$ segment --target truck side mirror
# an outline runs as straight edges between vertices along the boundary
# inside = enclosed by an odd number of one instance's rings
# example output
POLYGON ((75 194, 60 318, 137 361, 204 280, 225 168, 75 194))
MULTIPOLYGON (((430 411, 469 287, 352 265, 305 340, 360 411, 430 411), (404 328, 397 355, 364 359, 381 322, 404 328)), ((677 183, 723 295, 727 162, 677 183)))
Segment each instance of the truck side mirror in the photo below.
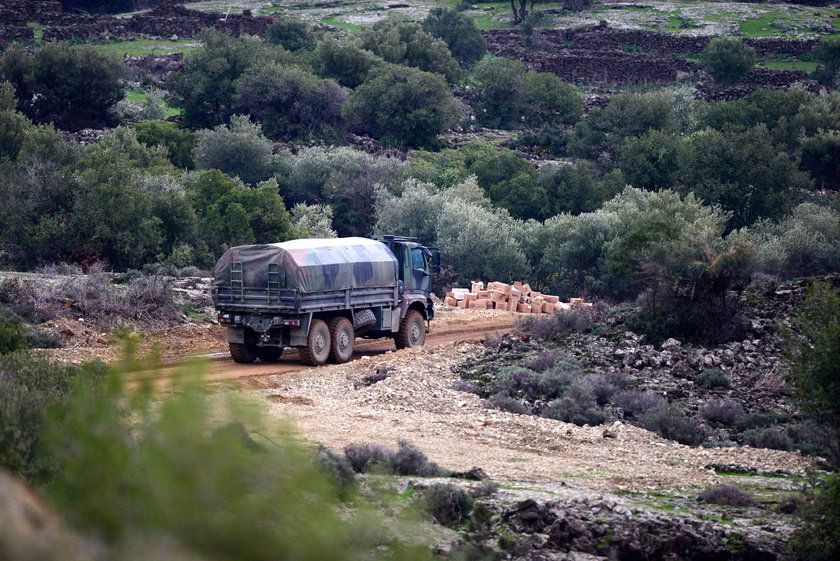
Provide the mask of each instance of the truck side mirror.
POLYGON ((440 273, 441 269, 441 254, 439 248, 432 248, 432 273, 436 274, 440 273))

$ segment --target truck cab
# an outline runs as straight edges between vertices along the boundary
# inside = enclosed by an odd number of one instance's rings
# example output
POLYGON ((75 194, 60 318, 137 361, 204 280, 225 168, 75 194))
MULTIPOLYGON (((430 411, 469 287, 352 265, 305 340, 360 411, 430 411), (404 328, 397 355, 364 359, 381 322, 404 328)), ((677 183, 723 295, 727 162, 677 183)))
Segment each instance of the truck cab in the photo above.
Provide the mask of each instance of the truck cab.
POLYGON ((440 271, 440 253, 437 247, 425 247, 412 238, 387 235, 380 240, 388 246, 398 261, 398 278, 402 287, 403 301, 406 308, 420 307, 418 303, 422 306, 421 312, 428 321, 434 318, 434 307, 430 297, 432 290, 432 275, 440 271))

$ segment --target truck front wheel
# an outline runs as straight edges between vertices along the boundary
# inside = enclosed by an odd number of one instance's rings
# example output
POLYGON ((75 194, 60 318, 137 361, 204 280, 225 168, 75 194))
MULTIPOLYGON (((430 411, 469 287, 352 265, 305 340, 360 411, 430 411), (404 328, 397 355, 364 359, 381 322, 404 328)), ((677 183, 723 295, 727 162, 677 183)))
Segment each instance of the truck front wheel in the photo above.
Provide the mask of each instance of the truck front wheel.
POLYGON ((324 321, 319 319, 314 319, 311 324, 306 346, 299 349, 300 356, 303 361, 313 366, 320 366, 326 363, 330 355, 331 349, 331 344, 330 329, 324 321))
POLYGON ((401 322, 399 331, 395 337, 395 341, 397 349, 411 348, 422 346, 425 342, 426 332, 424 323, 425 321, 421 313, 416 310, 409 310, 401 322))
POLYGON ((331 339, 331 351, 330 356, 333 361, 337 363, 345 363, 352 357, 354 344, 355 332, 352 324, 346 317, 336 317, 330 321, 329 327, 331 339))
POLYGON ((258 358, 258 349, 255 344, 241 343, 229 343, 229 350, 231 356, 235 362, 247 364, 253 363, 258 358))

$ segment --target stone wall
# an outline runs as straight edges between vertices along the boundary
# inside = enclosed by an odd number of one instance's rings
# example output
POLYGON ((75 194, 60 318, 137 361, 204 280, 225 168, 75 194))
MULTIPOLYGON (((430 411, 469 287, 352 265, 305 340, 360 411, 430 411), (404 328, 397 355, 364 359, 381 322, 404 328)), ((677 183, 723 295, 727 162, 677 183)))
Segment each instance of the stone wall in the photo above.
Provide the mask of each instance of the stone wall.
MULTIPOLYGON (((599 25, 566 29, 540 30, 534 32, 533 41, 535 45, 544 45, 554 49, 610 50, 671 55, 700 53, 708 44, 710 37, 699 37, 676 35, 643 30, 611 28, 603 23, 599 25)), ((789 40, 769 38, 748 40, 744 42, 755 48, 759 55, 787 54, 797 56, 810 51, 820 41, 816 40, 789 40)), ((520 30, 492 30, 484 32, 485 36, 492 48, 522 41, 520 30)))

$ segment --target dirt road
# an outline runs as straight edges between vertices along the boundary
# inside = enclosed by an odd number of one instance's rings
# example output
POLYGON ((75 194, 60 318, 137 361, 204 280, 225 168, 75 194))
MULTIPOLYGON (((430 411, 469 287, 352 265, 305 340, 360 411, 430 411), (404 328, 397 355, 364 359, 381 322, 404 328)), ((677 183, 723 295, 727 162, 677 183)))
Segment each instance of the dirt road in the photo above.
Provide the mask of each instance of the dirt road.
MULTIPOLYGON (((516 318, 511 314, 504 315, 447 317, 439 324, 433 321, 431 331, 427 336, 426 346, 433 347, 460 342, 479 342, 489 335, 503 334, 511 330, 516 318)), ((232 382, 247 382, 268 376, 295 372, 312 368, 300 361, 297 350, 287 348, 278 364, 255 363, 248 365, 238 364, 232 361, 226 351, 218 350, 211 355, 214 359, 205 380, 209 383, 232 382)), ((395 351, 393 339, 361 340, 356 341, 353 361, 376 355, 380 355, 395 351)), ((179 372, 179 366, 172 366, 152 372, 142 372, 130 376, 129 381, 154 380, 156 384, 164 384, 179 372)))

